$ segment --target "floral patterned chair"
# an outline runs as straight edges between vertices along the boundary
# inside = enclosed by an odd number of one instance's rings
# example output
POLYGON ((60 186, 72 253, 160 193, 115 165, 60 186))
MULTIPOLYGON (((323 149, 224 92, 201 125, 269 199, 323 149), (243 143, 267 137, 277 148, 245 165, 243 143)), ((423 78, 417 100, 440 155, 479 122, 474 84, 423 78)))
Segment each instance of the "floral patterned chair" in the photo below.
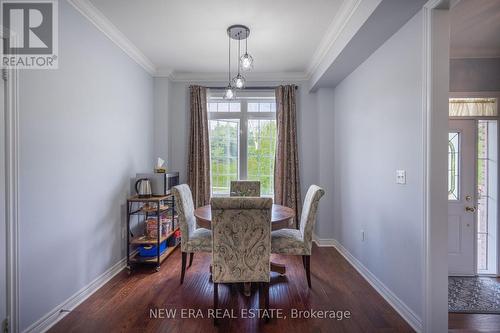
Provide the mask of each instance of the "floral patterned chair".
POLYGON ((174 195, 180 230, 181 232, 181 250, 182 254, 181 279, 180 283, 182 284, 184 280, 186 265, 187 254, 190 254, 189 268, 192 264, 193 258, 195 252, 212 252, 212 235, 210 230, 203 228, 196 228, 196 219, 194 215, 194 207, 191 190, 188 185, 183 184, 173 187, 172 191, 174 195))
POLYGON ((230 186, 230 197, 236 196, 247 197, 260 197, 260 181, 254 181, 241 180, 237 181, 231 181, 230 186))
MULTIPOLYGON (((256 197, 249 198, 237 197, 211 198, 213 244, 212 259, 212 278, 214 285, 214 309, 218 309, 218 283, 260 282, 260 299, 264 295, 265 309, 269 308, 270 255, 271 251, 271 217, 272 199, 256 197)), ((213 324, 217 324, 216 319, 213 324)))
POLYGON ((310 267, 310 259, 312 248, 312 235, 316 219, 318 203, 325 192, 322 188, 316 185, 311 185, 308 190, 304 202, 303 209, 301 214, 300 225, 300 229, 282 229, 271 232, 271 253, 290 255, 298 255, 302 256, 304 268, 306 272, 307 280, 309 288, 311 288, 310 267))

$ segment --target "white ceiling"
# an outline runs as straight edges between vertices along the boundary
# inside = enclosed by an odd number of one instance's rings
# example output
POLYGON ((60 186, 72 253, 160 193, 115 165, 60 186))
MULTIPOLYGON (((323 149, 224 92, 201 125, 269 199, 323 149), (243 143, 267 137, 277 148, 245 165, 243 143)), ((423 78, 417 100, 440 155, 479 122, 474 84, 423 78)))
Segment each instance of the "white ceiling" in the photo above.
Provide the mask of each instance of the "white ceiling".
POLYGON ((500 57, 500 0, 462 0, 451 10, 451 45, 450 54, 452 58, 477 58, 500 57))
MULTIPOLYGON (((249 1, 213 0, 150 0, 146 1, 128 0, 90 0, 92 4, 124 34, 153 64, 159 73, 222 73, 227 71, 227 54, 228 40, 226 32, 227 27, 233 24, 243 24, 249 26, 251 31, 248 43, 249 52, 255 57, 254 73, 280 73, 284 72, 305 73, 310 66, 314 55, 327 31, 331 28, 335 16, 341 7, 343 0, 253 0, 249 1)), ((233 52, 233 63, 237 56, 233 52)), ((235 42, 231 47, 237 47, 235 42)))

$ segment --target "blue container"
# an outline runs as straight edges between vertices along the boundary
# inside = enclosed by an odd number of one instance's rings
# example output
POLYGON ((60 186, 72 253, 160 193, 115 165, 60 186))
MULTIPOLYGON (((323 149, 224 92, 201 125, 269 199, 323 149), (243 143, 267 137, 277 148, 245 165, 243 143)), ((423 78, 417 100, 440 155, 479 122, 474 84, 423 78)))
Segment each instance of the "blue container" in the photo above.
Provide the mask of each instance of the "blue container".
MULTIPOLYGON (((143 245, 139 246, 139 256, 144 257, 153 257, 157 256, 157 245, 150 244, 152 245, 143 245)), ((167 248, 167 240, 166 240, 162 242, 160 244, 160 256, 167 248)))

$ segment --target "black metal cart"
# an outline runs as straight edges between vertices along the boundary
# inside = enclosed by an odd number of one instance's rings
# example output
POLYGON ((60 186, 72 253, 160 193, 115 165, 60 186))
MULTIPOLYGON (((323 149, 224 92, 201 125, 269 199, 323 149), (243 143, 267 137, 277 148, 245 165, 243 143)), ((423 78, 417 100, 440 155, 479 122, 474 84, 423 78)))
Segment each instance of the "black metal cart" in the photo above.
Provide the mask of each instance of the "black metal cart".
POLYGON ((130 274, 134 264, 156 264, 156 271, 159 271, 161 263, 175 250, 178 245, 177 241, 174 245, 170 239, 175 236, 175 234, 178 229, 178 223, 176 215, 174 196, 171 194, 163 196, 155 196, 144 198, 145 197, 134 196, 127 199, 127 268, 130 274), (131 228, 131 219, 137 216, 137 223, 143 226, 148 219, 152 218, 156 219, 156 238, 149 238, 145 233, 140 235, 135 236, 131 228), (157 255, 153 257, 141 257, 137 252, 137 247, 143 245, 156 245, 157 255), (170 217, 172 222, 172 230, 163 235, 161 231, 161 216, 170 217), (165 241, 172 244, 162 254, 161 252, 161 243, 165 241))

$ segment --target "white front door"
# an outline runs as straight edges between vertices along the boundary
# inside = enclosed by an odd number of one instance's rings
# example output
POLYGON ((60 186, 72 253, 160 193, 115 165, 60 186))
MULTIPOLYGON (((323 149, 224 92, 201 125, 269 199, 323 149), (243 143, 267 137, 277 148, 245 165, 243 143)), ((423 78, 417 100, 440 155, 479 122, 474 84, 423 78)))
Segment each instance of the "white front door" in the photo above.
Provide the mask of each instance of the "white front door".
POLYGON ((475 173, 476 153, 476 120, 449 120, 448 172, 448 249, 449 271, 449 275, 473 275, 476 273, 475 264, 475 230, 476 208, 475 173))
POLYGON ((4 88, 5 84, 2 78, 0 78, 0 328, 4 323, 4 321, 7 316, 7 269, 6 252, 7 254, 6 235, 6 210, 5 199, 6 197, 5 166, 5 103, 4 88))

